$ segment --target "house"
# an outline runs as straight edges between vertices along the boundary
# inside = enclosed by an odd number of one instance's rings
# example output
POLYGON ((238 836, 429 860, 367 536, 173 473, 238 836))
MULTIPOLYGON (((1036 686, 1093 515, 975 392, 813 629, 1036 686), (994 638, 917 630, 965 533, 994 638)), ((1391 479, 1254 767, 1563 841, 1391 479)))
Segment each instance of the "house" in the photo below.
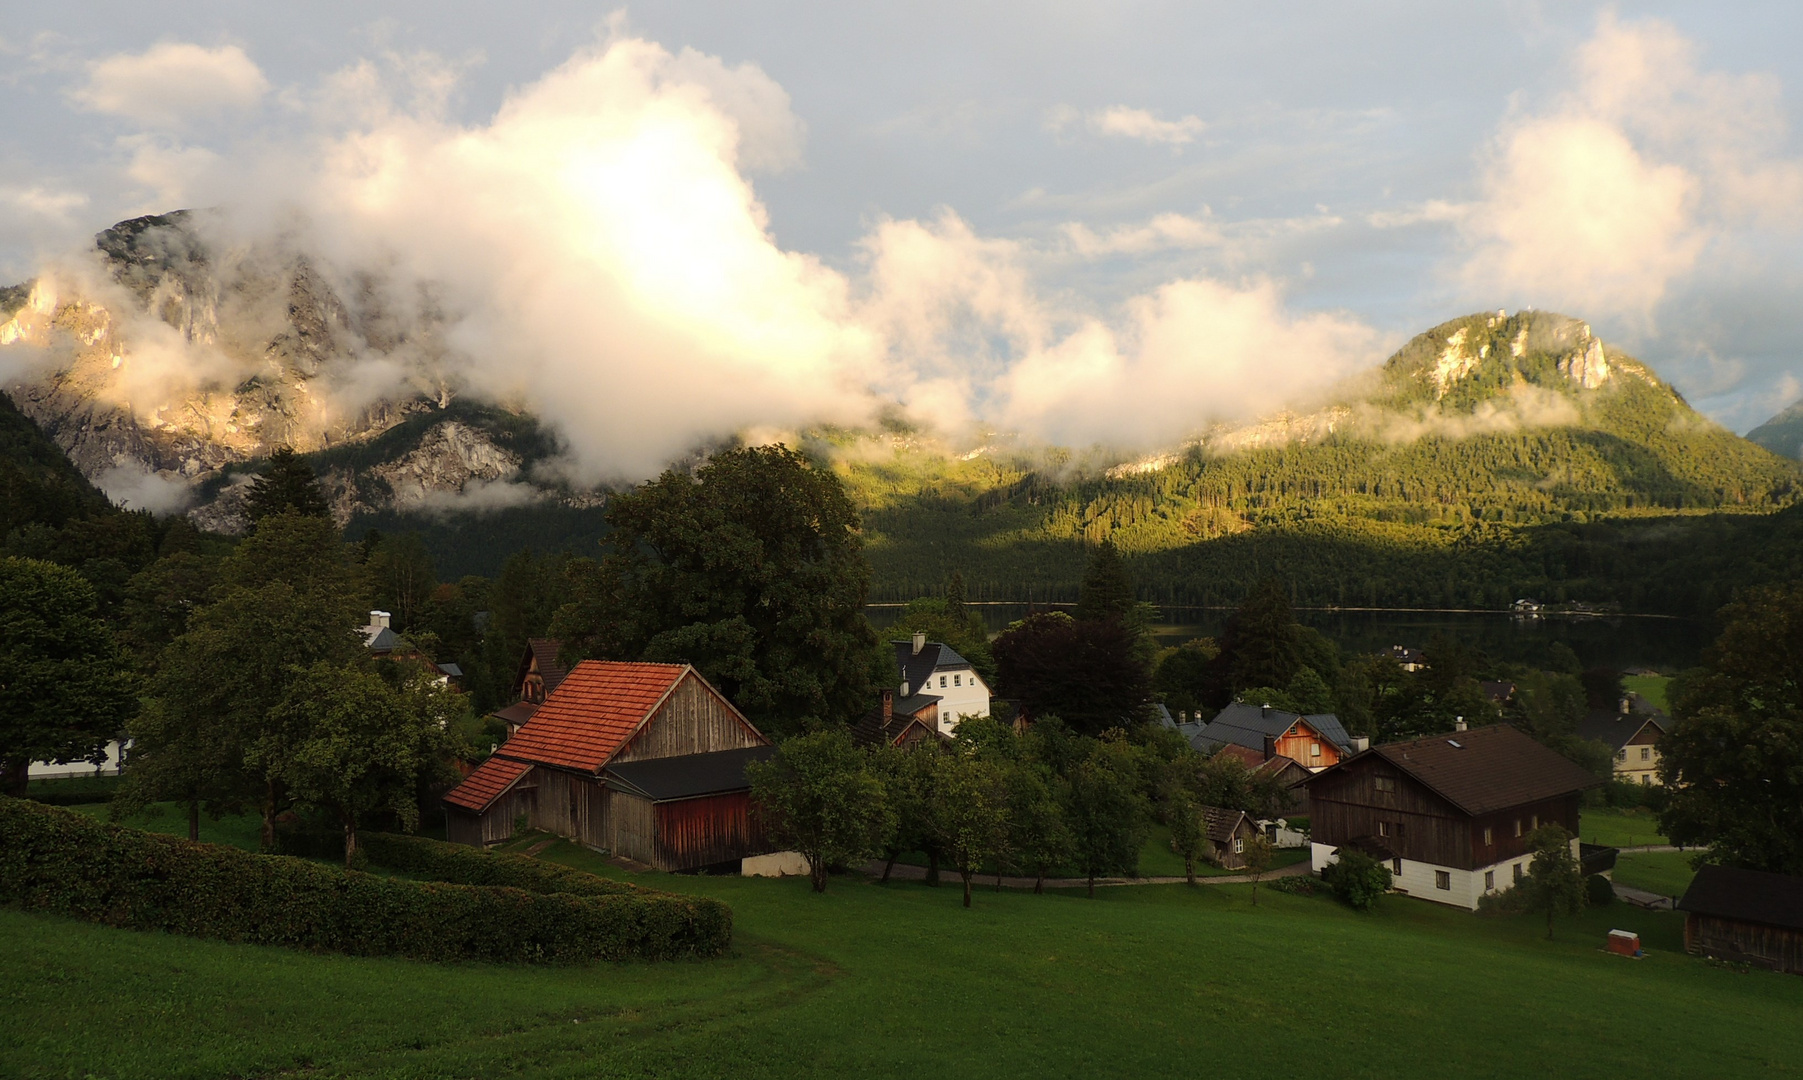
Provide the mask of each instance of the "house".
POLYGON ((1660 713, 1637 709, 1638 699, 1631 695, 1622 700, 1616 710, 1591 711, 1578 725, 1577 734, 1584 738, 1602 742, 1610 748, 1614 757, 1613 772, 1617 780, 1645 785, 1660 784, 1658 769, 1660 759, 1658 744, 1665 733, 1666 717, 1660 713))
POLYGON ((990 689, 967 661, 948 645, 927 641, 924 633, 915 633, 909 641, 892 641, 902 678, 893 705, 893 712, 918 717, 934 724, 940 734, 950 736, 963 718, 990 715, 990 689))
POLYGON ((1676 907, 1686 913, 1685 946, 1688 953, 1803 975, 1803 877, 1784 875, 1706 864, 1699 870, 1676 907))
POLYGON ((448 685, 464 677, 460 666, 454 663, 440 663, 426 657, 393 630, 391 612, 371 609, 369 623, 359 629, 363 636, 366 649, 377 659, 418 660, 437 672, 437 682, 448 685))
POLYGON ((1239 869, 1244 867, 1246 845, 1260 833, 1251 816, 1242 811, 1205 806, 1200 808, 1203 821, 1203 831, 1209 843, 1209 859, 1225 869, 1239 869))
POLYGON ((558 658, 563 643, 557 639, 529 638, 518 663, 512 685, 515 702, 491 714, 506 725, 509 740, 532 717, 551 691, 555 690, 567 674, 567 670, 558 658))
POLYGON ((1227 745, 1236 745, 1259 752, 1261 760, 1281 755, 1291 758, 1312 771, 1334 765, 1352 751, 1352 740, 1334 714, 1305 715, 1236 701, 1220 712, 1191 739, 1192 747, 1208 755, 1227 745))
POLYGON ((1514 614, 1523 615, 1537 616, 1543 611, 1544 605, 1536 600, 1525 598, 1515 600, 1510 609, 1514 614))
POLYGON ((1498 725, 1373 747, 1307 779, 1312 839, 1311 866, 1319 873, 1345 848, 1359 849, 1389 864, 1398 891, 1433 901, 1475 910, 1482 895, 1505 890, 1526 874, 1532 855, 1528 836, 1541 825, 1558 824, 1571 832, 1574 858, 1577 854, 1581 793, 1601 782, 1587 771, 1508 725, 1498 725))
POLYGON ((1398 644, 1393 646, 1378 655, 1394 659, 1403 671, 1416 672, 1421 670, 1427 666, 1426 656, 1418 650, 1398 644))
POLYGON ((445 797, 448 840, 483 847, 512 837, 516 820, 670 872, 728 865, 768 850, 751 815, 745 765, 774 756, 775 747, 729 702, 689 665, 583 661, 569 671, 513 737, 445 797))
POLYGON ((863 745, 911 746, 925 738, 943 742, 950 737, 941 733, 937 721, 937 702, 929 702, 919 706, 918 712, 897 712, 895 691, 883 690, 880 705, 868 713, 851 730, 853 741, 863 745))
POLYGON ((1507 681, 1491 681, 1487 680, 1480 682, 1480 688, 1487 698, 1498 706, 1504 705, 1513 700, 1517 691, 1517 684, 1507 681))
POLYGON ((1310 813, 1306 781, 1313 773, 1289 757, 1276 754, 1253 769, 1255 779, 1263 780, 1273 778, 1286 787, 1290 794, 1291 801, 1287 816, 1307 818, 1310 813))

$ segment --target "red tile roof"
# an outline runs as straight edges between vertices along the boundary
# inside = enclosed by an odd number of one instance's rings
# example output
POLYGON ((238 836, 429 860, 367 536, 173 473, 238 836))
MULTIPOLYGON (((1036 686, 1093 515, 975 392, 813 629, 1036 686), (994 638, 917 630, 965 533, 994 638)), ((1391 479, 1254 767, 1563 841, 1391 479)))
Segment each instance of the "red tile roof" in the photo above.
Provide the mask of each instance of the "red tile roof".
POLYGON ((573 668, 530 719, 497 753, 516 760, 559 766, 594 773, 625 743, 690 668, 685 665, 592 661, 583 661, 573 668))
POLYGON ((508 789, 525 773, 532 768, 530 764, 491 756, 457 786, 443 797, 448 804, 479 812, 483 811, 508 789))

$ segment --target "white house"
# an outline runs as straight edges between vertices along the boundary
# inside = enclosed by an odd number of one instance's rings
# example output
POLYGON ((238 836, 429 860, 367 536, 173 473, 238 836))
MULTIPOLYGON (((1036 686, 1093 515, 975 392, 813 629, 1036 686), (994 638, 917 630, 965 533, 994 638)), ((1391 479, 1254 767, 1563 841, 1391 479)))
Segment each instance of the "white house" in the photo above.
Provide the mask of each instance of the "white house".
POLYGON ((894 711, 915 714, 929 705, 936 705, 937 726, 940 733, 949 736, 963 718, 989 715, 991 691, 968 661, 947 645, 927 641, 924 633, 916 633, 910 641, 892 641, 901 673, 901 681, 894 706, 894 711))

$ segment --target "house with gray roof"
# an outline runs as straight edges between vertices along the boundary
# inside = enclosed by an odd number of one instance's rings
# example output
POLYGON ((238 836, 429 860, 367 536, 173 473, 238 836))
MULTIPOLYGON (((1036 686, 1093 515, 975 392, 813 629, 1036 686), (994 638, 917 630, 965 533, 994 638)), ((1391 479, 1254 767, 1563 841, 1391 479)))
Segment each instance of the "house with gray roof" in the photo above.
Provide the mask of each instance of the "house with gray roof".
POLYGON ((915 633, 910 640, 892 642, 901 678, 891 703, 885 703, 885 711, 895 715, 919 717, 933 724, 940 734, 949 736, 963 718, 989 715, 991 691, 969 662, 948 645, 927 641, 924 633, 915 633))
POLYGON ((1335 714, 1299 714, 1271 707, 1235 701, 1224 709, 1190 738, 1191 745, 1200 752, 1211 755, 1229 744, 1257 752, 1265 760, 1277 756, 1288 757, 1314 772, 1334 765, 1354 751, 1354 742, 1335 714))

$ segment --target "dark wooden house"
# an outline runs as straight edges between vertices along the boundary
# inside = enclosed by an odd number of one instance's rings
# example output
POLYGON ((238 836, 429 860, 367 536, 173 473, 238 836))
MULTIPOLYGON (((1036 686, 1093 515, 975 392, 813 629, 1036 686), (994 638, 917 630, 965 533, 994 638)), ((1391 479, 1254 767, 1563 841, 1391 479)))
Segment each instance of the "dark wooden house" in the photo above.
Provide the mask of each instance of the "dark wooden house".
POLYGON ((1575 858, 1582 791, 1602 782, 1585 770, 1509 725, 1498 725, 1373 747, 1307 779, 1313 870, 1320 872, 1344 846, 1361 850, 1389 864, 1398 890, 1433 901, 1474 909, 1483 894, 1505 890, 1525 874, 1532 855, 1528 837, 1538 827, 1556 823, 1572 834, 1575 858))
POLYGON ((1685 942, 1687 952, 1792 973, 1803 974, 1803 878, 1713 865, 1703 865, 1676 906, 1686 913, 1685 942))
POLYGON ((768 850, 751 814, 745 764, 775 754, 770 742, 690 666, 584 661, 566 674, 514 736, 445 798, 449 840, 483 846, 512 837, 516 820, 667 871, 723 867, 768 850))
POLYGON ((558 658, 562 643, 556 639, 530 638, 518 663, 512 685, 515 702, 491 714, 506 725, 507 738, 511 738, 534 714, 550 693, 556 689, 568 672, 558 658))
POLYGON ((1259 833, 1258 827, 1249 815, 1242 811, 1205 806, 1201 808, 1204 834, 1209 842, 1209 858, 1215 864, 1228 869, 1239 869, 1245 867, 1245 848, 1259 833))
POLYGON ((910 746, 923 740, 945 742, 948 738, 942 734, 938 720, 938 698, 918 696, 900 699, 894 691, 885 689, 881 694, 880 703, 852 727, 853 740, 864 745, 910 746))

